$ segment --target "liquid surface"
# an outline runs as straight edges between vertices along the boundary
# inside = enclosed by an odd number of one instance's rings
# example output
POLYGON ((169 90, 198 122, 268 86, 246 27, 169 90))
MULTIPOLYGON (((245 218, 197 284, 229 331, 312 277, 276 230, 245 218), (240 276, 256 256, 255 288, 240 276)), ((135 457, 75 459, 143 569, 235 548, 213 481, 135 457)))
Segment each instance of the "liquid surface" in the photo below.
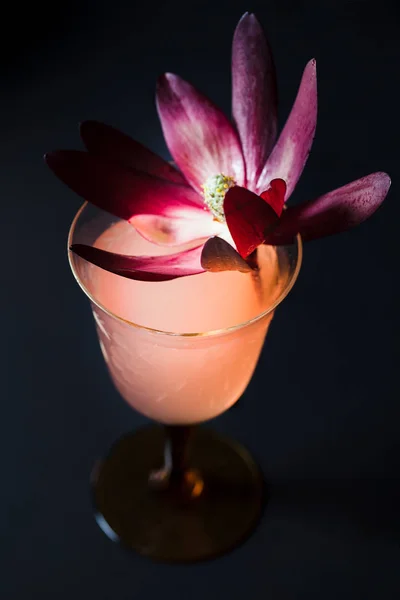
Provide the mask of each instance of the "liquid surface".
MULTIPOLYGON (((159 330, 183 333, 205 332, 224 328, 243 323, 263 312, 276 300, 281 291, 284 277, 279 271, 276 250, 268 245, 258 249, 260 276, 257 282, 252 275, 235 272, 205 273, 164 282, 140 282, 120 277, 93 266, 90 287, 98 302, 115 314, 134 323, 159 330)), ((97 240, 94 246, 113 252, 130 255, 155 255, 168 254, 177 250, 152 244, 145 240, 127 222, 118 222, 107 230, 97 240)))

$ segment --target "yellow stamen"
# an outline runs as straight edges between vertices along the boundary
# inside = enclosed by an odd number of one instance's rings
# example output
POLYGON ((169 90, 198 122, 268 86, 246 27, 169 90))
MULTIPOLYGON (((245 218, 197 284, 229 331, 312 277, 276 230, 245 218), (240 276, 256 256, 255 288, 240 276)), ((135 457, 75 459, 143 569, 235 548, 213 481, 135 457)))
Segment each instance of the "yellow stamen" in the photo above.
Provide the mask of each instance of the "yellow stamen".
POLYGON ((223 207, 224 200, 227 190, 236 185, 234 178, 223 174, 218 174, 208 178, 205 183, 201 186, 203 190, 204 198, 205 203, 217 221, 225 222, 225 217, 223 207))

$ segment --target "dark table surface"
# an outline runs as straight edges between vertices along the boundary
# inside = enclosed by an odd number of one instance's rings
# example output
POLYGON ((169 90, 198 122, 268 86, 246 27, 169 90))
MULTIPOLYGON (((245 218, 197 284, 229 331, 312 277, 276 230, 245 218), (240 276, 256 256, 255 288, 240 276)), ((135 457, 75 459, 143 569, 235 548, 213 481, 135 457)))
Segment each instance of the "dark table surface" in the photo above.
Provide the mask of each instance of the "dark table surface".
POLYGON ((250 6, 235 0, 192 0, 186 3, 69 2, 65 9, 51 5, 8 6, 2 25, 1 158, 2 254, 2 377, 1 444, 0 596, 5 599, 117 599, 173 597, 185 599, 222 598, 394 600, 400 598, 399 369, 399 197, 399 11, 395 2, 254 0, 250 6), (120 399, 106 373, 90 314, 89 305, 70 274, 65 253, 67 230, 81 200, 56 180, 42 164, 43 152, 60 147, 79 147, 77 122, 91 117, 116 125, 167 157, 153 101, 155 79, 161 71, 174 71, 193 81, 229 112, 230 46, 235 23, 246 9, 254 11, 268 31, 278 68, 281 125, 290 110, 305 63, 315 55, 318 63, 320 108, 316 142, 294 199, 299 202, 376 170, 386 170, 394 179, 390 195, 376 215, 356 231, 307 245, 300 280, 275 317, 255 375, 243 399, 212 425, 245 443, 258 458, 272 486, 272 497, 259 529, 246 544, 229 555, 211 563, 186 567, 158 565, 123 551, 107 539, 94 522, 88 492, 88 476, 93 463, 119 435, 145 422, 120 399))

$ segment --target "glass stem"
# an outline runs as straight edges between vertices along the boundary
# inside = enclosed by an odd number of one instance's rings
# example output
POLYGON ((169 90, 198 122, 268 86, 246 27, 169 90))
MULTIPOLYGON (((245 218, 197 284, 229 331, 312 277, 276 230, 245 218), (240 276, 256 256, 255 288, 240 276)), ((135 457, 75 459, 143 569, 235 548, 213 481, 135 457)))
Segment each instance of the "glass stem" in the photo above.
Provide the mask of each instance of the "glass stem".
POLYGON ((186 473, 189 469, 189 454, 190 438, 193 431, 193 426, 180 426, 169 425, 165 426, 166 434, 166 440, 164 452, 164 468, 169 474, 170 481, 178 481, 184 479, 186 473))
POLYGON ((194 499, 202 494, 204 483, 200 473, 195 469, 190 468, 189 464, 190 458, 190 439, 195 426, 173 426, 167 425, 165 428, 166 437, 164 449, 164 464, 161 469, 151 472, 149 478, 149 483, 153 489, 166 492, 176 501, 185 503, 194 499))

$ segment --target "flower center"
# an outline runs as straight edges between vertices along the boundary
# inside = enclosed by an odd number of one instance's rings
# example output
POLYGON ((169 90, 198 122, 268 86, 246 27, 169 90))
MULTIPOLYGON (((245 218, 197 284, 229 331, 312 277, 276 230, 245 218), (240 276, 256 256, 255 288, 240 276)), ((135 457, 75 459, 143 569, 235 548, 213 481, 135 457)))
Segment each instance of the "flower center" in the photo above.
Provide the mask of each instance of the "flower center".
POLYGON ((208 178, 202 187, 203 189, 204 201, 216 219, 224 224, 225 218, 223 207, 224 199, 227 191, 236 185, 234 178, 223 174, 218 174, 208 178))

